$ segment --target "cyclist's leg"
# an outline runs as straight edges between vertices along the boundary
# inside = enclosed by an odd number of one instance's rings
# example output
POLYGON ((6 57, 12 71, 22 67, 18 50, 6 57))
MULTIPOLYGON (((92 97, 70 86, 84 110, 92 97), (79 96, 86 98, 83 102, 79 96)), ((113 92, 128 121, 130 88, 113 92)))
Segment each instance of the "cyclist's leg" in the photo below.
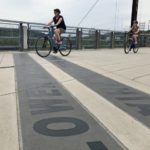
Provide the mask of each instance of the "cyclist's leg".
MULTIPOLYGON (((61 33, 59 28, 58 28, 54 30, 54 36, 53 37, 56 43, 59 44, 60 40, 60 33, 61 33)), ((58 47, 57 46, 55 47, 54 45, 53 49, 54 51, 52 52, 57 53, 58 51, 58 47)))
POLYGON ((54 33, 53 37, 52 37, 55 42, 56 44, 57 42, 56 37, 54 33))
POLYGON ((137 44, 137 40, 138 36, 137 34, 134 34, 133 37, 135 44, 137 44))
POLYGON ((65 31, 63 28, 57 28, 57 30, 56 28, 54 32, 55 34, 56 39, 58 43, 58 44, 62 44, 61 38, 61 34, 66 32, 65 31))
POLYGON ((58 28, 54 30, 55 37, 58 43, 60 40, 60 36, 61 32, 59 28, 58 28))
POLYGON ((60 29, 60 40, 58 44, 62 44, 62 40, 61 35, 63 32, 64 34, 66 30, 62 28, 58 28, 60 29))

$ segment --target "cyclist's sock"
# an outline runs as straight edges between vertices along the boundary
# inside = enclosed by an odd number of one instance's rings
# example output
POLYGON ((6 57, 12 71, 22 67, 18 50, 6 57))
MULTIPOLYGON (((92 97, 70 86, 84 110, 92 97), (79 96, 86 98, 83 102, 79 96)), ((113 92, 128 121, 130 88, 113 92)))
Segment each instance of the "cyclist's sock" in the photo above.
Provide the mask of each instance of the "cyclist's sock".
POLYGON ((63 43, 62 42, 61 40, 56 43, 59 44, 59 45, 63 43))

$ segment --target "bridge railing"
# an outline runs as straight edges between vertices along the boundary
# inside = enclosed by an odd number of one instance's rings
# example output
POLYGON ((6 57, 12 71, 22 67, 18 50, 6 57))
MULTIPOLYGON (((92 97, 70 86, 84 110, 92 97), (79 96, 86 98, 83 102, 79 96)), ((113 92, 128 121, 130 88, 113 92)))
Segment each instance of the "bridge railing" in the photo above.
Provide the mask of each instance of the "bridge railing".
MULTIPOLYGON (((19 21, 4 20, 0 20, 0 49, 18 49, 22 50, 25 49, 34 49, 36 40, 40 35, 47 32, 47 30, 43 28, 44 24, 40 23, 25 22, 19 21)), ((84 49, 84 48, 88 49, 88 48, 92 49, 101 48, 120 48, 124 46, 124 43, 126 36, 125 32, 105 30, 101 30, 92 28, 82 28, 72 27, 68 26, 66 31, 64 35, 63 33, 62 36, 69 36, 71 39, 73 48, 76 49, 84 49)), ((144 47, 149 47, 150 45, 150 33, 141 32, 140 37, 140 45, 144 47)))
POLYGON ((0 48, 3 49, 13 48, 15 49, 20 47, 20 32, 19 23, 15 22, 5 21, 0 21, 0 48))

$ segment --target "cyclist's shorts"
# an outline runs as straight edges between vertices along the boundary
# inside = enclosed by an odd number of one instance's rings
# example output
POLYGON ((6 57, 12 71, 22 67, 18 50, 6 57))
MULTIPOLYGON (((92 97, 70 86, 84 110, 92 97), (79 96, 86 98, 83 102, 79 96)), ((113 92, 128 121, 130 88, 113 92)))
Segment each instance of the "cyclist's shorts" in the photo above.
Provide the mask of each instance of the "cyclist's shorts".
POLYGON ((59 28, 61 32, 61 33, 65 33, 66 30, 62 28, 59 28))

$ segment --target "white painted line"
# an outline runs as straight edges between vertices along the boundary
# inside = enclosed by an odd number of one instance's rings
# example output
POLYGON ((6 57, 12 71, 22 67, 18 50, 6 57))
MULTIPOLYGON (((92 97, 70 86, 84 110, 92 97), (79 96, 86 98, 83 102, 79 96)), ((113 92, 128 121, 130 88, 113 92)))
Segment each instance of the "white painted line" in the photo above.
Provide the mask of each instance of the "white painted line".
POLYGON ((104 98, 93 91, 76 80, 71 77, 69 78, 69 75, 64 72, 54 65, 47 61, 33 54, 29 55, 38 63, 50 74, 57 80, 76 98, 78 102, 84 106, 89 112, 95 118, 101 123, 116 137, 130 150, 149 150, 150 148, 150 129, 142 124, 142 123, 136 120, 125 112, 120 109, 108 101, 104 98), (62 75, 64 79, 72 79, 71 81, 65 82, 61 78, 62 75))

